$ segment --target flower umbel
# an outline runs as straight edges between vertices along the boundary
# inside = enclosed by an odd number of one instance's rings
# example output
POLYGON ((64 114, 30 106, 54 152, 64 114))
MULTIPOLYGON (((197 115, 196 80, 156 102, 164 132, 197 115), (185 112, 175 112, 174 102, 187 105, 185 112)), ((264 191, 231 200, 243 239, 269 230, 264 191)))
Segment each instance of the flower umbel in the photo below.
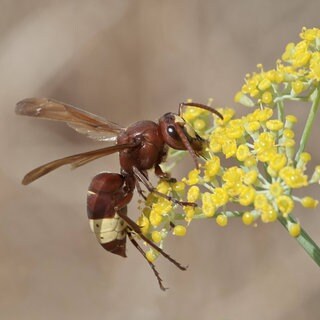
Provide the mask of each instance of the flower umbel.
MULTIPOLYGON (((289 43, 274 69, 266 70, 260 64, 259 71, 246 76, 245 83, 235 97, 235 101, 254 109, 244 116, 237 117, 234 110, 229 108, 218 109, 224 119, 217 119, 206 111, 191 107, 187 108, 183 116, 208 142, 205 158, 199 169, 193 169, 180 182, 160 181, 157 190, 181 201, 196 203, 197 207, 187 206, 182 207, 156 195, 150 194, 138 222, 144 234, 161 246, 168 235, 184 236, 187 228, 194 219, 214 218, 218 226, 226 227, 232 217, 241 217, 243 225, 280 221, 287 229, 290 235, 294 236, 320 266, 320 250, 302 228, 300 224, 294 216, 294 210, 304 207, 314 209, 319 201, 308 195, 298 196, 296 190, 320 182, 320 166, 315 167, 313 175, 308 176, 307 169, 311 156, 305 149, 320 102, 320 29, 304 29, 300 33, 301 41, 296 44, 289 43), (297 119, 286 105, 287 101, 298 101, 305 104, 309 111, 309 115, 305 127, 299 142, 294 130, 297 119)), ((153 260, 157 256, 149 254, 153 260)))

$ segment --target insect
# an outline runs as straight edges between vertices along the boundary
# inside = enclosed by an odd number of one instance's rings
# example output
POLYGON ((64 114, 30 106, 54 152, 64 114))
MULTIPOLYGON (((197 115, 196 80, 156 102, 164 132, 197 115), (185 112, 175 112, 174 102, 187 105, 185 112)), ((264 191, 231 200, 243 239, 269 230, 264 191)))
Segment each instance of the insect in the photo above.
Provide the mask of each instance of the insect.
POLYGON ((170 179, 170 175, 162 171, 160 164, 164 162, 168 151, 168 147, 179 150, 187 150, 193 158, 196 167, 200 167, 197 159, 201 154, 206 143, 182 117, 183 108, 189 106, 205 109, 223 119, 222 115, 211 107, 198 103, 180 103, 178 114, 170 112, 163 115, 157 123, 145 120, 136 122, 125 128, 105 119, 75 107, 52 99, 42 98, 28 98, 17 103, 16 110, 17 114, 52 120, 62 121, 78 132, 96 140, 105 141, 115 141, 114 145, 99 149, 70 156, 55 160, 36 168, 24 176, 22 184, 26 185, 60 167, 68 164, 75 168, 102 157, 119 152, 120 173, 101 172, 92 179, 87 195, 87 212, 91 229, 95 234, 98 241, 105 250, 126 258, 126 242, 127 236, 148 262, 154 273, 161 289, 165 290, 160 276, 153 263, 148 260, 144 251, 135 239, 139 237, 180 269, 185 270, 186 268, 172 258, 158 246, 142 234, 140 227, 127 215, 127 205, 131 201, 135 189, 145 198, 141 185, 144 185, 149 192, 153 192, 177 204, 195 206, 195 204, 181 201, 157 191, 150 182, 148 178, 148 170, 153 168, 156 175, 163 179, 170 179))

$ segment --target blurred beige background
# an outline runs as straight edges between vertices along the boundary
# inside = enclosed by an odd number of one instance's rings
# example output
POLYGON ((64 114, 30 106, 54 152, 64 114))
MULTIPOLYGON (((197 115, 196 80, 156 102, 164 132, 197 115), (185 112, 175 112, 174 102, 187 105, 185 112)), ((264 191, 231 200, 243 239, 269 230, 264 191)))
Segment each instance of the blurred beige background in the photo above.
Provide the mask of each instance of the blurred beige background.
MULTIPOLYGON (((142 119, 156 119, 165 112, 177 110, 178 103, 190 97, 202 103, 212 96, 216 105, 233 105, 233 95, 242 85, 244 75, 261 62, 268 68, 272 68, 287 42, 296 41, 302 26, 319 26, 320 1, 316 0, 227 1, 217 0, 190 1, 82 0, 59 1, 21 0, 0 0, 0 76, 1 120, 0 194, 1 212, 0 235, 0 319, 169 319, 320 319, 320 270, 279 224, 261 225, 257 228, 246 228, 236 219, 225 229, 218 228, 213 221, 194 223, 184 239, 174 239, 167 243, 167 251, 190 268, 182 273, 161 257, 156 264, 170 291, 161 292, 147 264, 129 243, 127 260, 114 256, 102 250, 90 232, 86 214, 86 191, 91 178, 101 170, 119 171, 117 156, 112 156, 73 171, 65 167, 25 188, 19 183, 26 172, 43 163, 64 156, 104 146, 79 135, 63 125, 13 115, 15 103, 25 97, 48 96, 77 105, 123 125, 142 119)), ((316 241, 320 244, 320 219, 318 211, 298 213, 301 222, 316 241)), ((320 133, 316 127, 309 149, 313 151, 315 163, 319 163, 319 150, 315 139, 320 133)), ((132 217, 138 216, 137 204, 134 200, 129 211, 132 217)), ((296 110, 300 118, 306 117, 307 111, 301 107, 296 110)), ((185 173, 191 164, 180 167, 180 174, 185 173)), ((309 193, 319 194, 318 188, 309 193)))

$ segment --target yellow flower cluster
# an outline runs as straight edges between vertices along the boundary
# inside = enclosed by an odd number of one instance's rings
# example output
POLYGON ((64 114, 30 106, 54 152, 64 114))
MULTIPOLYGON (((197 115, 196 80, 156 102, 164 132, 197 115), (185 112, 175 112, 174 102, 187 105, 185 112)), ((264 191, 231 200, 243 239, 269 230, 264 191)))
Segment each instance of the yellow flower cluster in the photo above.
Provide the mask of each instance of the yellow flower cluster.
POLYGON ((258 64, 259 72, 255 72, 246 76, 245 83, 240 90, 235 96, 235 101, 251 107, 257 103, 267 106, 273 106, 278 102, 288 99, 296 98, 298 100, 304 98, 312 92, 318 84, 320 80, 320 33, 318 28, 308 29, 304 28, 300 34, 301 41, 296 44, 290 43, 286 46, 285 51, 282 55, 281 59, 278 60, 276 68, 264 71, 262 64, 258 64))
MULTIPOLYGON (((311 178, 306 174, 307 166, 312 156, 304 150, 320 101, 320 29, 303 29, 300 35, 302 41, 297 44, 290 43, 282 56, 282 61, 278 60, 276 69, 264 71, 260 65, 260 72, 247 76, 245 83, 235 100, 249 106, 257 106, 252 112, 237 118, 234 110, 229 108, 217 109, 223 116, 223 121, 206 111, 195 107, 188 107, 182 117, 192 125, 200 135, 206 138, 208 142, 200 168, 191 170, 181 181, 160 181, 156 191, 185 203, 184 207, 176 204, 161 196, 151 193, 143 204, 142 213, 137 222, 144 235, 162 247, 164 239, 170 234, 177 236, 185 236, 186 228, 193 220, 203 218, 213 218, 219 226, 225 227, 231 217, 240 217, 245 225, 251 225, 259 220, 266 223, 278 220, 286 225, 287 229, 292 236, 299 237, 301 230, 300 224, 292 217, 293 210, 297 204, 307 208, 316 208, 318 201, 309 196, 300 197, 294 194, 295 190, 316 183, 320 183, 320 166, 316 166, 311 178), (294 129, 297 119, 292 113, 286 114, 284 107, 285 100, 296 100, 299 99, 312 102, 308 120, 299 144, 295 135, 294 129)), ((146 253, 149 260, 153 261, 159 255, 153 248, 146 253)))
MULTIPOLYGON (((188 194, 197 188, 197 194, 200 194, 199 185, 208 190, 202 192, 200 214, 210 217, 215 216, 218 224, 226 225, 226 218, 227 204, 238 204, 244 224, 250 224, 260 216, 263 222, 273 222, 280 216, 287 217, 292 212, 295 202, 300 202, 304 207, 314 208, 318 202, 310 197, 306 197, 302 199, 292 195, 293 189, 304 187, 311 183, 318 182, 317 179, 310 180, 305 173, 307 163, 312 157, 306 152, 301 153, 298 162, 294 161, 295 146, 293 126, 298 120, 292 115, 287 115, 285 122, 277 119, 272 119, 273 113, 272 109, 266 107, 257 110, 239 119, 235 119, 226 116, 224 121, 216 121, 217 125, 210 136, 208 153, 209 158, 201 170, 192 170, 184 181, 190 187, 188 194), (229 167, 221 166, 218 154, 222 154, 226 158, 234 158, 236 165, 229 167)), ((230 109, 220 110, 223 114, 231 114, 230 109)), ((189 199, 194 201, 199 200, 198 196, 189 199)))

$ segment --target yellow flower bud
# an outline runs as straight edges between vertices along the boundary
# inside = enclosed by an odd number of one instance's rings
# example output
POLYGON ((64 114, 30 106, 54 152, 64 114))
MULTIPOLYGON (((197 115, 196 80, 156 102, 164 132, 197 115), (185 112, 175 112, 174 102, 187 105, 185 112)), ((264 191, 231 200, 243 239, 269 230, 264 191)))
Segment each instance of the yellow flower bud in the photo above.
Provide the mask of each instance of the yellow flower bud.
POLYGON ((276 203, 278 207, 278 208, 285 218, 286 217, 287 217, 289 213, 291 213, 294 207, 294 203, 291 197, 290 197, 286 195, 282 195, 276 198, 276 203))
POLYGON ((287 222, 289 223, 288 228, 289 234, 293 237, 297 237, 299 236, 301 232, 301 228, 300 223, 295 223, 287 222))
POLYGON ((250 155, 250 151, 248 146, 245 144, 241 144, 243 145, 239 145, 236 152, 236 157, 239 161, 243 161, 250 155))
POLYGON ((180 236, 185 236, 186 232, 186 227, 185 227, 181 225, 176 225, 173 230, 173 235, 180 236))
POLYGON ((309 196, 307 196, 301 199, 301 203, 304 207, 309 208, 316 208, 318 204, 318 200, 316 200, 313 198, 309 196))
POLYGON ((254 221, 254 215, 250 212, 245 212, 242 216, 242 222, 246 225, 251 225, 254 221))
POLYGON ((178 192, 176 193, 182 194, 184 192, 185 188, 185 183, 181 182, 175 182, 172 187, 173 191, 178 192))
POLYGON ((159 254, 156 253, 154 249, 149 249, 146 253, 146 257, 149 262, 154 262, 157 258, 159 254))
POLYGON ((221 214, 217 216, 216 221, 216 222, 219 226, 224 227, 227 225, 228 221, 228 219, 226 215, 222 214, 221 214))
POLYGON ((266 91, 262 94, 261 101, 266 104, 271 104, 273 100, 273 97, 271 92, 267 91, 266 91))
POLYGON ((153 231, 151 235, 151 237, 153 241, 153 242, 157 243, 161 242, 162 238, 162 236, 160 232, 158 231, 153 231))
POLYGON ((200 190, 198 186, 193 186, 188 190, 187 197, 187 201, 192 202, 196 202, 199 198, 200 194, 200 190))
POLYGON ((282 129, 284 125, 282 121, 275 119, 271 119, 273 120, 269 120, 266 122, 266 126, 269 130, 274 131, 278 131, 282 129))

